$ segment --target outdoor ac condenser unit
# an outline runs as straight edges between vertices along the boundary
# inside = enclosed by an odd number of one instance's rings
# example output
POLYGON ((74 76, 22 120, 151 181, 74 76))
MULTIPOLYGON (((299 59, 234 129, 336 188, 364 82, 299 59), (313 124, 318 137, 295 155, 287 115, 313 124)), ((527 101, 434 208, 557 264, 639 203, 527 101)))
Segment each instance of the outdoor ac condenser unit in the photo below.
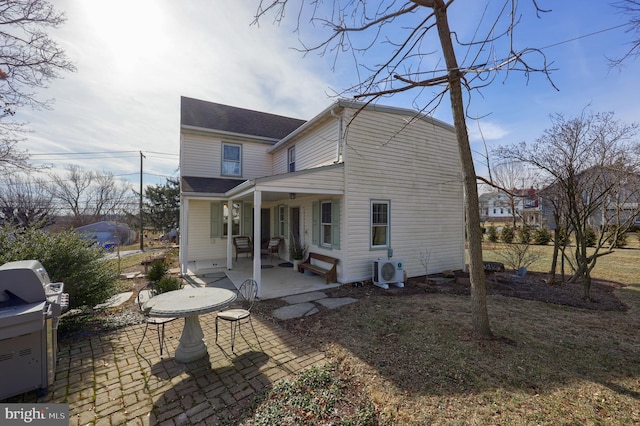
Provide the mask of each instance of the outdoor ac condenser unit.
POLYGON ((404 287, 404 272, 402 260, 396 259, 386 259, 378 258, 373 265, 373 284, 387 290, 390 284, 400 287, 404 287))

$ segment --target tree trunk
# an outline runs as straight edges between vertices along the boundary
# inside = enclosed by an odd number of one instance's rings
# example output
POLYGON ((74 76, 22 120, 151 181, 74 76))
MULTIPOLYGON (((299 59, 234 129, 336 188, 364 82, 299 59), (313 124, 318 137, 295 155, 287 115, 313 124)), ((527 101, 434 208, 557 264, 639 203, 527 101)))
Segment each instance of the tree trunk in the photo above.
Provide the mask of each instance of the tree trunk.
POLYGON ((464 188, 466 204, 466 226, 469 246, 471 294, 472 306, 472 323, 476 337, 481 339, 493 337, 490 327, 488 316, 486 300, 486 287, 482 255, 482 235, 480 223, 479 206, 476 177, 466 124, 461 81, 462 76, 458 66, 452 42, 447 16, 446 6, 442 0, 434 0, 434 10, 439 37, 448 71, 449 92, 454 123, 463 173, 464 188))

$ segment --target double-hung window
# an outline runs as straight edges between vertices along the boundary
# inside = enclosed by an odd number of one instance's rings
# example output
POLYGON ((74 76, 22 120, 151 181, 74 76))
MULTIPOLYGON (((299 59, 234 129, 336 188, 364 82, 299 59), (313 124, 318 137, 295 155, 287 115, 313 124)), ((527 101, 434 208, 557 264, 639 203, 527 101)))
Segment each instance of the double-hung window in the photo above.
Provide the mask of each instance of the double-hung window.
POLYGON ((284 205, 280 205, 279 207, 278 205, 278 235, 281 236, 285 236, 286 228, 286 209, 284 205))
POLYGON ((371 249, 382 248, 389 248, 390 232, 390 202, 387 200, 371 200, 371 249))
POLYGON ((241 145, 236 144, 222 143, 222 156, 221 175, 230 176, 242 176, 242 154, 241 145))
POLYGON ((236 236, 240 235, 241 204, 235 201, 232 205, 231 213, 230 215, 228 202, 223 204, 223 227, 222 232, 225 237, 228 235, 228 223, 230 219, 232 222, 232 236, 236 236))
POLYGON ((295 165, 295 146, 293 146, 288 149, 287 155, 288 157, 288 172, 293 172, 296 170, 295 165))
POLYGON ((329 201, 323 201, 320 205, 320 244, 324 246, 332 246, 332 203, 329 201))

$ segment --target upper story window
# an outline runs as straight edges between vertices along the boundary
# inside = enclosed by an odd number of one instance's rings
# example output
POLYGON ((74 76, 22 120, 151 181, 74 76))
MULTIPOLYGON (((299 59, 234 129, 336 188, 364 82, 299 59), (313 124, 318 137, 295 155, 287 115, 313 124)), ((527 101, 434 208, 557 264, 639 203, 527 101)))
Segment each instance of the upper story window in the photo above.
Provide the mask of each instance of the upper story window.
POLYGON ((222 156, 221 175, 232 176, 242 176, 242 154, 241 145, 224 143, 222 145, 222 156))
POLYGON ((293 146, 288 149, 288 172, 293 172, 296 170, 295 167, 295 146, 293 146))

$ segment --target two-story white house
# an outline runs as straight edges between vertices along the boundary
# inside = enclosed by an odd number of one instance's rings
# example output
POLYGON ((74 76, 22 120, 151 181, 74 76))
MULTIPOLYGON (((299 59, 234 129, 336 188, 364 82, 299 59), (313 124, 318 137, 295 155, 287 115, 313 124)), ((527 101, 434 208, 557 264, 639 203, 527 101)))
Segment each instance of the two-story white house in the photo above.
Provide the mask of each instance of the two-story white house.
MULTIPOLYGON (((278 256, 289 261, 288 247, 293 237, 299 239, 313 252, 337 258, 337 282, 346 283, 371 279, 373 261, 390 256, 402 260, 407 277, 425 275, 424 253, 429 252, 428 273, 465 267, 464 208, 461 168, 453 126, 412 110, 342 100, 338 100, 307 121, 183 97, 181 103, 180 149, 181 225, 180 263, 182 272, 186 274, 190 262, 221 258, 230 271, 236 265, 231 236, 243 235, 262 241, 275 236, 283 238, 278 256)), ((261 284, 261 260, 259 244, 254 244, 253 278, 261 284)))

